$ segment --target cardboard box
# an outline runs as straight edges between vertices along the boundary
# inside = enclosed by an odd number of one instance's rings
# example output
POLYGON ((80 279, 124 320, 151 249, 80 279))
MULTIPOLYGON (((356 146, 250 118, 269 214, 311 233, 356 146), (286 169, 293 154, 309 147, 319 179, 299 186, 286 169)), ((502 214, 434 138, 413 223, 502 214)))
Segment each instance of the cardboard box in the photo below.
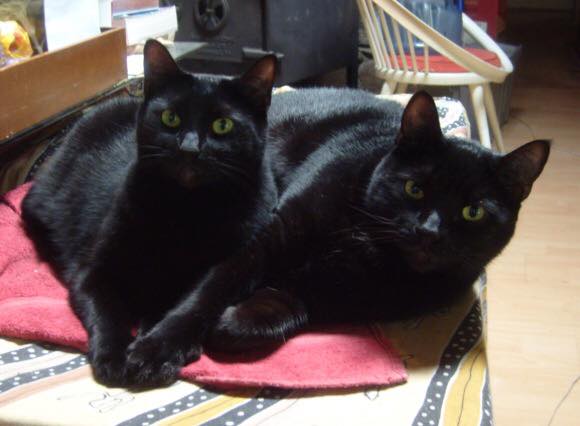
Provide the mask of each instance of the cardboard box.
POLYGON ((10 138, 21 133, 43 121, 88 100, 97 95, 106 91, 127 78, 125 30, 121 29, 112 29, 104 32, 98 36, 70 46, 38 55, 17 64, 0 69, 0 144, 10 138))

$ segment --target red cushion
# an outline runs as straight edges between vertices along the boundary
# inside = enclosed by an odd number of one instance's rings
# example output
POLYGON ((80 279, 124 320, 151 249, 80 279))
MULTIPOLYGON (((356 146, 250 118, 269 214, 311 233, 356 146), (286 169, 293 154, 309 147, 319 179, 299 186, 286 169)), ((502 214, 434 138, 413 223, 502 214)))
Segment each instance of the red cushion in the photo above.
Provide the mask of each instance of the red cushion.
MULTIPOLYGON (((439 72, 456 73, 467 72, 469 71, 444 56, 437 54, 430 54, 429 59, 429 72, 439 72)), ((502 66, 499 57, 493 52, 487 50, 475 48, 466 48, 464 49, 486 62, 497 67, 502 66)), ((420 71, 424 71, 425 67, 424 55, 416 55, 417 66, 420 71)), ((410 69, 412 69, 412 60, 410 55, 406 55, 407 64, 410 69)), ((397 60, 400 67, 402 68, 402 61, 399 55, 397 56, 397 60)))
MULTIPOLYGON (((277 350, 269 354, 247 352, 236 356, 212 353, 202 355, 201 359, 184 367, 181 372, 182 378, 198 382, 231 387, 242 386, 266 386, 303 389, 335 389, 393 385, 404 382, 407 377, 405 368, 394 347, 385 338, 370 327, 362 325, 344 325, 308 330, 290 339, 277 350)), ((32 243, 26 235, 20 217, 22 200, 30 185, 24 185, 0 197, 0 336, 46 342, 73 347, 85 351, 87 347, 87 334, 67 302, 67 290, 57 279, 48 265, 38 259, 32 243)))

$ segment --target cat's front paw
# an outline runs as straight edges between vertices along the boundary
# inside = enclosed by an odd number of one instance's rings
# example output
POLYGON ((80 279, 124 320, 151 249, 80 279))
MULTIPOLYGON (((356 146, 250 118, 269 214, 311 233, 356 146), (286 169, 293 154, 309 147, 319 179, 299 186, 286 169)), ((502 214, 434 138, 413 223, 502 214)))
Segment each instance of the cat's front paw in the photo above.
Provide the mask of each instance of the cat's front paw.
POLYGON ((91 350, 88 355, 89 361, 90 362, 95 380, 101 384, 110 387, 123 387, 128 385, 126 373, 126 368, 125 355, 124 351, 117 352, 107 351, 91 350))
POLYGON ((201 352, 201 346, 193 344, 184 345, 182 344, 171 344, 169 340, 156 338, 152 336, 145 336, 136 339, 128 348, 126 362, 127 374, 134 386, 141 387, 148 387, 165 386, 169 385, 175 381, 181 368, 187 363, 199 359, 201 352))

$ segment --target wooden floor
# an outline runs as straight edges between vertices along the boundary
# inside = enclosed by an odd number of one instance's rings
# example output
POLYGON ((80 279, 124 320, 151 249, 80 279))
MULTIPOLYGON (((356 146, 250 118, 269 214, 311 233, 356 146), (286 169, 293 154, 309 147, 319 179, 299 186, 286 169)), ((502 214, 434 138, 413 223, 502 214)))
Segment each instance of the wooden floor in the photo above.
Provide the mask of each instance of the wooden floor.
POLYGON ((580 65, 574 62, 572 47, 575 35, 571 16, 545 13, 511 13, 504 38, 523 45, 524 53, 517 71, 509 122, 502 128, 508 149, 533 139, 546 138, 553 140, 551 159, 521 211, 516 235, 504 253, 494 261, 488 271, 488 350, 496 425, 549 425, 552 418, 552 425, 580 425, 580 384, 574 384, 580 373, 580 65))

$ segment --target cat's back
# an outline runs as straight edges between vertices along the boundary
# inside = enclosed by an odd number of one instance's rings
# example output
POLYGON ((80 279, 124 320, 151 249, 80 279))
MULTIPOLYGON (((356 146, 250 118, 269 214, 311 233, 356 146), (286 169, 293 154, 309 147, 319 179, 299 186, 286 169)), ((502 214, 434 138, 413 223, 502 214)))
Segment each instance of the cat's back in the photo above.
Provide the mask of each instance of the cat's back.
MULTIPOLYGON (((303 128, 322 124, 326 122, 336 128, 343 128, 363 120, 379 117, 384 118, 396 115, 399 121, 403 108, 395 102, 380 99, 371 93, 362 90, 342 88, 305 88, 285 92, 273 95, 268 116, 269 126, 275 131, 282 126, 293 128, 303 128)), ((398 125, 397 120, 393 124, 398 125)))
POLYGON ((59 257, 74 256, 74 251, 93 237, 96 229, 110 208, 114 198, 120 189, 136 156, 135 127, 135 119, 140 102, 132 98, 111 100, 95 108, 80 119, 71 129, 53 157, 42 167, 23 203, 23 218, 28 230, 42 255, 54 261, 57 252, 59 257))
POLYGON ((380 99, 368 92, 354 89, 319 88, 293 90, 292 91, 274 95, 269 113, 268 152, 279 186, 285 187, 292 179, 293 175, 320 169, 335 161, 360 161, 372 151, 387 149, 396 135, 402 114, 402 107, 396 102, 380 99))

